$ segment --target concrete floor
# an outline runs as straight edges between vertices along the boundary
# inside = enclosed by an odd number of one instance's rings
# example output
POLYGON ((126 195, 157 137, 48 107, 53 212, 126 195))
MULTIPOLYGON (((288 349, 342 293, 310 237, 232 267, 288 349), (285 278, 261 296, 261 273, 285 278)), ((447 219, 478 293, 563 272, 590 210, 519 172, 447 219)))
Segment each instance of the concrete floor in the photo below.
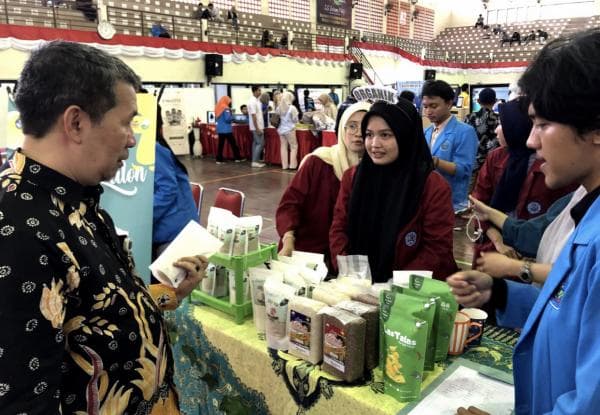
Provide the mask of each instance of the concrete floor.
MULTIPOLYGON (((233 188, 244 192, 246 196, 244 215, 261 215, 263 219, 263 230, 261 236, 261 242, 276 242, 280 239, 276 231, 274 218, 275 212, 283 192, 292 179, 295 172, 291 171, 284 171, 278 166, 267 166, 263 168, 250 168, 250 162, 238 163, 229 162, 217 166, 213 158, 193 159, 189 156, 180 156, 180 159, 188 169, 190 180, 202 184, 204 188, 203 202, 201 216, 201 224, 206 227, 208 212, 215 199, 216 190, 221 187, 233 188)), ((457 218, 456 229, 454 233, 454 256, 461 268, 470 268, 472 256, 472 244, 466 237, 464 230, 465 220, 457 218)))

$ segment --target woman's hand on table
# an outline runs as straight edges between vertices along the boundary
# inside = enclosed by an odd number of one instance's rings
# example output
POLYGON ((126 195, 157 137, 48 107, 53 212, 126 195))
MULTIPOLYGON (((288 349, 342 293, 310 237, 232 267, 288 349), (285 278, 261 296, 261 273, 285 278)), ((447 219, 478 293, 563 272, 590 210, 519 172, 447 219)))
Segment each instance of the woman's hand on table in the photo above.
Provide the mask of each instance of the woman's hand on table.
POLYGON ((173 265, 182 269, 187 272, 184 278, 176 289, 176 295, 179 302, 191 293, 193 289, 197 287, 201 280, 205 277, 205 273, 208 263, 208 259, 200 255, 190 257, 183 257, 178 259, 173 265))
POLYGON ((488 412, 484 411, 472 406, 470 406, 466 409, 462 407, 458 408, 458 409, 456 413, 458 415, 490 415, 488 412))
POLYGON ((493 277, 479 271, 470 270, 456 273, 447 278, 446 282, 450 287, 455 298, 458 303, 466 307, 473 307, 478 308, 490 301, 491 295, 491 289, 493 282, 493 277))

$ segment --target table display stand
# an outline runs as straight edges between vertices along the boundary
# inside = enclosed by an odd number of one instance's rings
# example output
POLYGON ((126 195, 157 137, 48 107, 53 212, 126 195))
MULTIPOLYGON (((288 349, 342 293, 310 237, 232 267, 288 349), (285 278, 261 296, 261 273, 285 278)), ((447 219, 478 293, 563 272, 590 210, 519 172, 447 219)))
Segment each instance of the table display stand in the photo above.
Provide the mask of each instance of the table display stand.
POLYGON ((242 324, 246 317, 252 316, 252 301, 244 299, 244 275, 248 268, 258 266, 272 259, 277 259, 277 244, 268 244, 261 246, 259 250, 247 254, 242 256, 230 256, 219 253, 215 254, 209 258, 209 262, 226 268, 233 271, 235 276, 235 302, 230 302, 229 296, 222 298, 217 298, 203 292, 198 288, 193 291, 191 295, 191 302, 200 302, 232 316, 237 324, 242 324))

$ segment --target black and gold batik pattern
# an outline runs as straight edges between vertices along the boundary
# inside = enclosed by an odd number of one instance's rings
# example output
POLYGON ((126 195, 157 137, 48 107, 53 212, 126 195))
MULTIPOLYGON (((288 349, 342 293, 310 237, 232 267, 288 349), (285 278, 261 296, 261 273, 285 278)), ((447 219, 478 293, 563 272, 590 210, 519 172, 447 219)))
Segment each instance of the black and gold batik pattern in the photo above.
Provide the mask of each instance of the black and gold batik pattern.
POLYGON ((0 333, 0 414, 149 414, 155 402, 167 396, 172 387, 173 363, 160 309, 147 290, 142 280, 135 274, 130 252, 119 240, 110 216, 98 206, 101 186, 84 187, 61 174, 30 159, 17 150, 0 175, 0 333))

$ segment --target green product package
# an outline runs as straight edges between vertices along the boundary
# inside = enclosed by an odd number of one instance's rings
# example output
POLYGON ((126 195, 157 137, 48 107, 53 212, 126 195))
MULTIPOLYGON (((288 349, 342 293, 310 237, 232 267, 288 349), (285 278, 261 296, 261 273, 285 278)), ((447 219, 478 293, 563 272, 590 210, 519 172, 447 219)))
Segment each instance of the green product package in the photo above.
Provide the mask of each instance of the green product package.
POLYGON ((435 342, 435 361, 440 362, 446 360, 448 353, 450 339, 454 325, 454 321, 458 310, 458 305, 446 282, 414 275, 410 275, 409 288, 428 297, 435 297, 439 314, 436 321, 438 324, 435 342))
POLYGON ((393 285, 392 287, 392 291, 411 296, 415 296, 423 299, 429 301, 429 302, 434 310, 434 316, 432 322, 428 327, 428 338, 425 356, 424 370, 429 371, 434 370, 435 366, 436 346, 437 333, 439 325, 439 317, 440 311, 437 306, 436 297, 427 295, 414 290, 393 285))
POLYGON ((385 290, 380 293, 381 320, 380 331, 380 364, 383 372, 385 393, 393 397, 400 402, 407 402, 419 399, 424 367, 428 331, 434 317, 434 309, 428 299, 385 290))

